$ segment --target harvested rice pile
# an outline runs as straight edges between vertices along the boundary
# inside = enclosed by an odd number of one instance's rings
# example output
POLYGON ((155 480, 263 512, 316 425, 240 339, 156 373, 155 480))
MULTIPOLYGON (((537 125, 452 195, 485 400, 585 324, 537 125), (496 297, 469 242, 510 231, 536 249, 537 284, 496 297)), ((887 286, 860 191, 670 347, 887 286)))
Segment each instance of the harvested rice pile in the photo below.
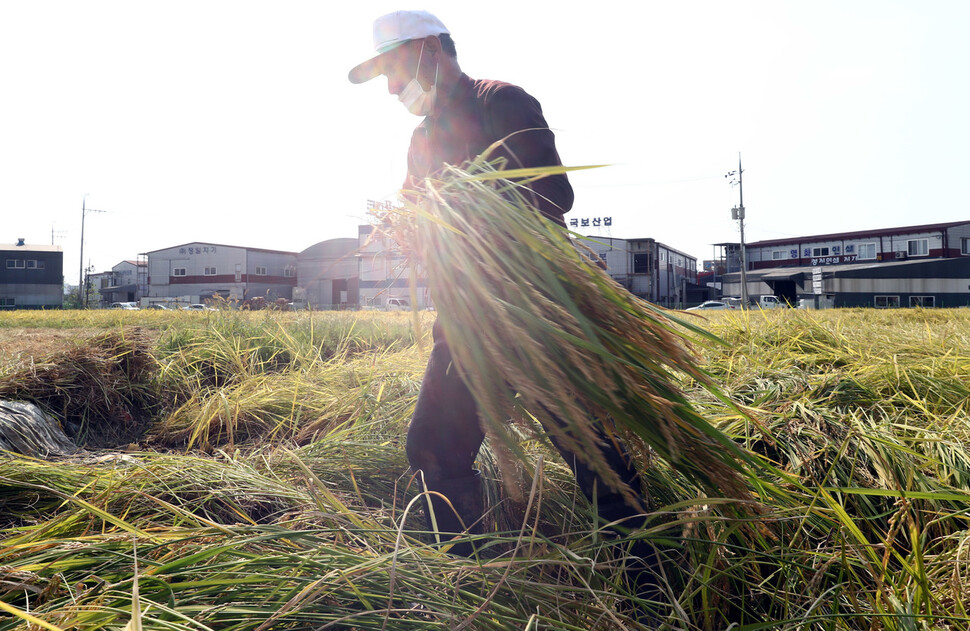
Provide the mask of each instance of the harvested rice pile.
POLYGON ((80 446, 107 447, 120 445, 136 439, 143 431, 149 421, 156 399, 152 383, 157 364, 151 352, 153 341, 145 331, 130 329, 123 332, 108 332, 58 348, 36 358, 20 361, 0 377, 0 400, 31 402, 61 422, 64 432, 80 446))

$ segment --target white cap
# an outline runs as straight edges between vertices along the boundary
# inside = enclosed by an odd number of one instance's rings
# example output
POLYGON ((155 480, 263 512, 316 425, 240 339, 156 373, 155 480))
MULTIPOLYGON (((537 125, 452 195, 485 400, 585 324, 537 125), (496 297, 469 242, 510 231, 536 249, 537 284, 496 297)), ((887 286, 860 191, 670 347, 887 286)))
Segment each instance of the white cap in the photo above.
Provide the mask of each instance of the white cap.
POLYGON ((374 21, 373 28, 374 49, 379 54, 353 68, 348 75, 350 82, 357 84, 365 82, 381 74, 378 60, 381 55, 408 41, 450 33, 440 20, 428 11, 398 11, 378 18, 374 21))

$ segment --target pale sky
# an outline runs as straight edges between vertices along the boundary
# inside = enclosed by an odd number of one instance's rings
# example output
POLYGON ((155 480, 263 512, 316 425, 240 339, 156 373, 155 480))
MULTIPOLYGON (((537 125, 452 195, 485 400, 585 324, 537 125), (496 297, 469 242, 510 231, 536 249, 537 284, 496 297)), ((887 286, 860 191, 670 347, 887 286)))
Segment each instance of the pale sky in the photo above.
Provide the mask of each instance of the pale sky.
POLYGON ((407 142, 418 120, 387 93, 383 77, 358 87, 346 81, 349 68, 371 55, 372 19, 398 8, 427 8, 451 29, 466 74, 517 83, 540 100, 566 165, 612 164, 572 176, 578 200, 568 218, 611 217, 613 238, 654 238, 700 259, 713 257, 712 243, 739 240, 730 212, 740 192, 723 177, 743 157, 747 241, 970 219, 970 0, 698 0, 578 3, 555 1, 428 2, 422 7, 381 1, 345 3, 303 0, 29 1, 0 0, 0 202, 3 208, 1 241, 60 245, 64 249, 66 282, 77 283, 82 202, 94 209, 85 220, 85 258, 98 272, 145 252, 193 241, 297 251, 335 237, 355 237, 368 199, 392 198, 404 177, 407 142))

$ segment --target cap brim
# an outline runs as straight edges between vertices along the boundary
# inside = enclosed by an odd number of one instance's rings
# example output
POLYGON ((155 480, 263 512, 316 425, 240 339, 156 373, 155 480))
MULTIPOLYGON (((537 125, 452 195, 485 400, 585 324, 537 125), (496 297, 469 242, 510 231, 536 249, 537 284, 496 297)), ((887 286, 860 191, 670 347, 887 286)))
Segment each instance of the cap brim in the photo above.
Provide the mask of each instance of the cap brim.
POLYGON ((374 57, 356 66, 349 72, 348 77, 351 83, 358 84, 366 82, 376 77, 381 74, 380 63, 381 54, 374 57))
POLYGON ((358 84, 366 82, 380 75, 382 71, 381 66, 381 58, 388 53, 410 40, 404 40, 391 43, 379 49, 379 54, 356 66, 349 72, 348 77, 351 83, 358 84))

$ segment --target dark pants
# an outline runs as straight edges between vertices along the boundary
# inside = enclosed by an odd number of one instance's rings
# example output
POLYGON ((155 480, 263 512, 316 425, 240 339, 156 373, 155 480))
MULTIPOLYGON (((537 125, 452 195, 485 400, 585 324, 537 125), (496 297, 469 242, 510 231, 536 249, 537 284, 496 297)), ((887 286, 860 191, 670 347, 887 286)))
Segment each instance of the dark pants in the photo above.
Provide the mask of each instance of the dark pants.
MULTIPOLYGON (((478 519, 482 512, 480 483, 473 464, 484 437, 478 418, 477 407, 471 394, 452 364, 451 354, 438 322, 433 329, 434 344, 407 437, 407 454, 412 470, 423 472, 425 482, 430 490, 440 491, 451 499, 466 526, 478 519)), ((600 518, 609 522, 635 517, 641 509, 629 505, 621 494, 607 486, 599 477, 553 437, 553 442, 573 471, 579 486, 589 500, 595 497, 600 518)), ((626 455, 604 440, 601 450, 611 468, 638 493, 640 488, 640 481, 636 470, 626 455)), ((459 532, 464 530, 457 522, 443 528, 442 513, 455 513, 445 503, 440 507, 432 500, 439 532, 459 532)), ((632 529, 640 525, 631 519, 623 524, 632 529)))
MULTIPOLYGON (((433 331, 434 344, 408 432, 406 449, 412 471, 421 471, 427 490, 434 491, 424 503, 428 529, 448 536, 467 531, 477 534, 482 532, 480 521, 483 511, 481 480, 473 465, 484 437, 473 397, 453 366, 451 354, 440 326, 436 321, 433 331), (449 499, 443 501, 439 493, 449 499), (431 521, 432 511, 436 521, 431 521)), ((573 471, 580 489, 591 502, 595 498, 598 515, 606 523, 622 521, 626 529, 635 530, 642 525, 641 509, 630 505, 619 492, 612 489, 558 440, 550 435, 555 446, 573 471)), ((649 541, 640 539, 632 542, 626 567, 626 573, 637 596, 647 601, 660 602, 665 598, 659 553, 649 541)), ((639 495, 641 479, 626 453, 620 453, 599 429, 604 438, 600 449, 611 469, 639 495)), ((452 544, 451 553, 468 557, 475 551, 471 542, 452 544)), ((647 504, 640 498, 644 509, 647 504)))

